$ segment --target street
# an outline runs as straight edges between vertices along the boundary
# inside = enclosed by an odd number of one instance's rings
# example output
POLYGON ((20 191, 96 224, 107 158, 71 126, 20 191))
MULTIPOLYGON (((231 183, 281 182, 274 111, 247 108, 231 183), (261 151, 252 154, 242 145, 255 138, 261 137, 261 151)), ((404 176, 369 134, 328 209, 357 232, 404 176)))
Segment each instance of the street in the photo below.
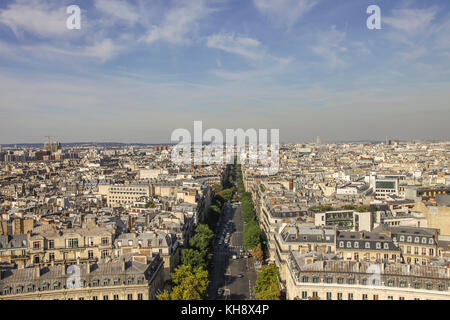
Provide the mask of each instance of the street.
POLYGON ((255 284, 257 276, 254 267, 254 260, 252 257, 248 258, 241 257, 240 253, 243 249, 243 224, 240 207, 232 208, 231 204, 226 203, 216 233, 220 236, 215 238, 210 276, 211 283, 208 289, 208 296, 210 300, 250 300, 255 299, 254 294, 252 289, 255 284), (224 243, 220 244, 221 234, 230 233, 229 245, 224 243), (233 255, 237 255, 237 259, 233 259, 233 255), (224 292, 217 293, 220 288, 224 292), (227 230, 227 223, 229 226, 227 230))

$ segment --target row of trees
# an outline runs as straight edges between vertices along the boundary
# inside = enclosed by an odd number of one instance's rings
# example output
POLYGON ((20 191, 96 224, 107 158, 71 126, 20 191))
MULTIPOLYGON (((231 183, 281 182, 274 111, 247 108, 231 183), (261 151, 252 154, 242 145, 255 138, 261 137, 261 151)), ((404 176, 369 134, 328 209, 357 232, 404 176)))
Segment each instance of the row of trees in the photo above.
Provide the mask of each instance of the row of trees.
POLYGON ((194 234, 189 241, 189 248, 182 250, 181 265, 177 267, 171 275, 172 291, 170 292, 166 290, 158 296, 158 300, 202 300, 206 298, 207 294, 207 289, 209 284, 207 266, 211 257, 211 247, 214 234, 212 230, 205 224, 199 224, 195 230, 194 234))
POLYGON ((266 266, 263 266, 261 270, 258 274, 256 283, 254 287, 255 294, 258 300, 280 300, 279 293, 279 289, 278 282, 279 270, 275 265, 271 264, 266 266))
MULTIPOLYGON (((254 250, 256 255, 260 256, 258 248, 261 249, 260 243, 261 239, 261 231, 259 225, 257 221, 253 204, 251 197, 251 193, 245 191, 242 179, 241 165, 237 164, 237 179, 239 198, 241 202, 242 217, 244 222, 244 230, 243 237, 244 247, 248 250, 254 250)), ((261 254, 262 257, 262 251, 261 254)))

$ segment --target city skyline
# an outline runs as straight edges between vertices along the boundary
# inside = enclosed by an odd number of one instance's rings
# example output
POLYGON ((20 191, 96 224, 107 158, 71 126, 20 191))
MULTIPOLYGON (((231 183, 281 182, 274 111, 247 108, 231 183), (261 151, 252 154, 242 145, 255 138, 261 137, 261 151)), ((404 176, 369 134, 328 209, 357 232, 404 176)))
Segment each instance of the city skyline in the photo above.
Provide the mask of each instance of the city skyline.
POLYGON ((193 120, 202 120, 208 128, 279 128, 281 142, 314 141, 318 134, 323 141, 368 140, 384 140, 386 135, 402 140, 450 140, 447 122, 450 115, 448 86, 450 73, 450 12, 448 1, 355 1, 335 2, 315 0, 213 1, 86 1, 78 4, 81 8, 81 30, 66 30, 68 1, 7 0, 0 5, 0 144, 43 141, 46 135, 53 135, 63 142, 80 141, 107 141, 149 143, 170 143, 170 133, 177 128, 192 130, 193 120), (368 30, 366 8, 373 3, 381 7, 382 30, 368 30))

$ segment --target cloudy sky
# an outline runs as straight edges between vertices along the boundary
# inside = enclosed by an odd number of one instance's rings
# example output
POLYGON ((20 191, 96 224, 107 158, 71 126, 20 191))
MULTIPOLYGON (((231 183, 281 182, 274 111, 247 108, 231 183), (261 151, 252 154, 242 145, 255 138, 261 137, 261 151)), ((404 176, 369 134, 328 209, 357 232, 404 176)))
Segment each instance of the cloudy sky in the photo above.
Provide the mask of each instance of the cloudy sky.
POLYGON ((445 0, 130 0, 0 0, 0 143, 44 142, 48 134, 62 141, 170 142, 171 132, 178 127, 193 130, 193 120, 203 120, 203 128, 279 128, 282 141, 313 141, 318 134, 323 141, 383 139, 387 136, 402 139, 450 139, 450 2, 445 0), (368 30, 366 8, 373 4, 381 6, 382 30, 368 30), (68 30, 66 7, 73 4, 81 7, 81 30, 68 30))

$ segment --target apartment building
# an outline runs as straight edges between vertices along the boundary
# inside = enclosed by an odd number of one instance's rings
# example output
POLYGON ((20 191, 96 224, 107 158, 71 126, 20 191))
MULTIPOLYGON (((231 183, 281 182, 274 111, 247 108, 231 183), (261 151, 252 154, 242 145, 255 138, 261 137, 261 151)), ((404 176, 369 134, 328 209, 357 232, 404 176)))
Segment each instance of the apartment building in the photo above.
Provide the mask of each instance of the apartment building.
POLYGON ((438 267, 398 264, 376 264, 365 262, 329 260, 326 255, 320 256, 311 253, 303 255, 298 252, 291 252, 287 260, 287 279, 286 283, 287 299, 292 300, 307 300, 313 297, 322 300, 450 300, 450 269, 445 267, 438 267))
POLYGON ((40 231, 39 233, 29 233, 27 239, 29 246, 27 251, 29 255, 29 259, 28 263, 33 263, 37 264, 41 263, 47 265, 53 262, 56 264, 63 264, 61 263, 73 264, 79 259, 83 262, 88 262, 101 261, 105 262, 110 259, 113 249, 113 232, 108 229, 100 227, 84 228, 40 231))
POLYGON ((158 291, 162 289, 163 285, 162 269, 163 263, 158 254, 151 256, 133 256, 128 262, 124 259, 117 262, 88 264, 79 264, 68 266, 64 264, 59 266, 52 265, 44 266, 38 264, 30 268, 1 270, 0 275, 0 300, 154 300, 158 291))

